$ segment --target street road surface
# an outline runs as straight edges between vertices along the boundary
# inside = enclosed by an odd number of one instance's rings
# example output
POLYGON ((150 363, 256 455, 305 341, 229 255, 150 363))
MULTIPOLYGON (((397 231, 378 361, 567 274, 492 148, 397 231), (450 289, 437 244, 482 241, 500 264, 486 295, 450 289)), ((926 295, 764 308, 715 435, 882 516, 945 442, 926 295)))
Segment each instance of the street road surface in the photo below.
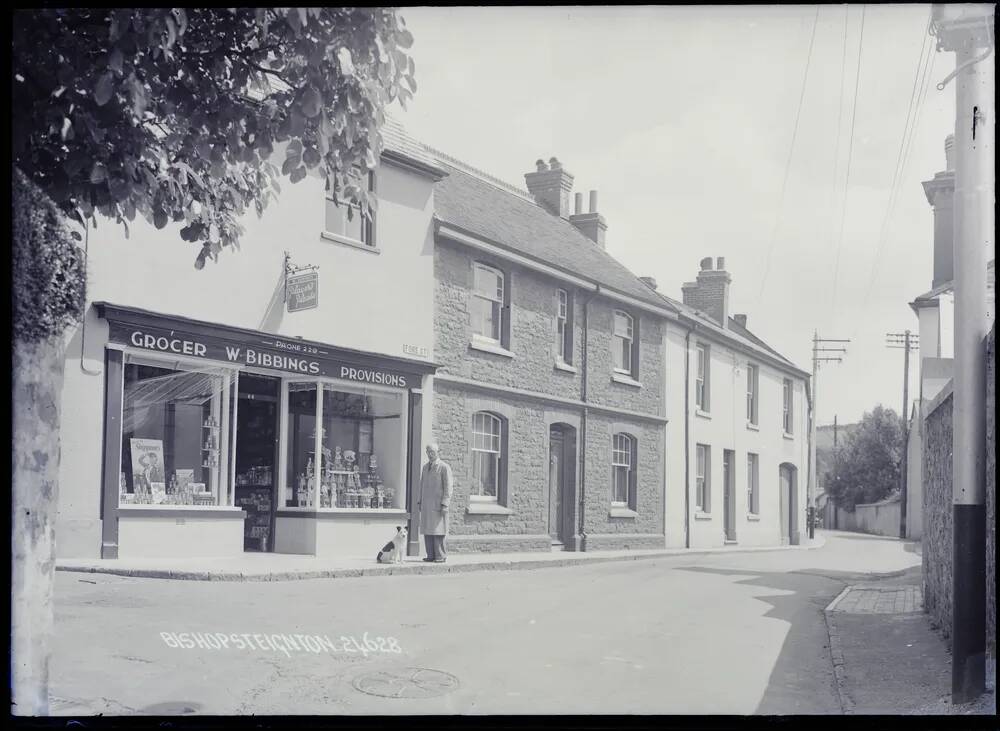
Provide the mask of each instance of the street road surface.
POLYGON ((822 609, 859 573, 902 570, 920 562, 899 542, 831 533, 822 549, 695 555, 544 569, 299 581, 235 583, 132 578, 69 572, 57 572, 55 649, 52 670, 53 714, 365 714, 780 714, 840 713, 822 609))

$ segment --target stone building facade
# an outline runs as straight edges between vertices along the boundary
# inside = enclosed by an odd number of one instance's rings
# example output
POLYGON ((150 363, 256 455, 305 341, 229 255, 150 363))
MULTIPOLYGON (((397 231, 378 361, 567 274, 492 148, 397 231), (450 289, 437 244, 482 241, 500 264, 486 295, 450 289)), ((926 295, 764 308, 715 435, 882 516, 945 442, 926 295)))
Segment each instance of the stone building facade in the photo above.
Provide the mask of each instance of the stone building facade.
POLYGON ((449 550, 458 551, 584 550, 663 547, 665 462, 664 319, 675 313, 646 285, 609 255, 604 248, 604 223, 592 194, 590 213, 568 210, 573 177, 554 159, 525 176, 531 193, 506 185, 440 154, 437 161, 450 173, 436 187, 435 283, 434 404, 433 434, 453 472, 456 484, 449 517, 449 550))

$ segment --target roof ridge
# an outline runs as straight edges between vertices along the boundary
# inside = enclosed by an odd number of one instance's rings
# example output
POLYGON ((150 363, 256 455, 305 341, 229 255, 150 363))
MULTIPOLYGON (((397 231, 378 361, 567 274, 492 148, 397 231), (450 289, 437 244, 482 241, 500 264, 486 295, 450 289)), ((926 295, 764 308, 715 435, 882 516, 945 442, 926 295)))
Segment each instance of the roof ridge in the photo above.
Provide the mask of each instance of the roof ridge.
POLYGON ((428 152, 438 157, 440 161, 476 177, 485 182, 508 192, 512 193, 533 204, 538 205, 529 192, 505 181, 426 144, 418 141, 421 146, 428 152))

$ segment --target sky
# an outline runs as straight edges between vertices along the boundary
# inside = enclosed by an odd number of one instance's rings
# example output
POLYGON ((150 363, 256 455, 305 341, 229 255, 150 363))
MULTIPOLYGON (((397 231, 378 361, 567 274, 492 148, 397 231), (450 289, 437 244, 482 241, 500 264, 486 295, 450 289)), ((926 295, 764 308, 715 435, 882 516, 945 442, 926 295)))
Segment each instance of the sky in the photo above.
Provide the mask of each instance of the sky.
MULTIPOLYGON (((750 330, 809 372, 813 336, 851 340, 843 362, 821 364, 818 379, 818 424, 854 422, 879 403, 900 411, 903 397, 903 350, 886 348, 886 333, 919 329, 908 303, 932 286, 933 214, 920 184, 944 168, 944 138, 954 130, 954 83, 939 92, 935 86, 954 68, 954 54, 935 51, 927 33, 930 5, 872 5, 803 6, 481 7, 410 7, 401 12, 414 37, 417 93, 405 112, 396 106, 391 112, 416 139, 521 188, 536 159, 556 156, 574 177, 574 192, 599 191, 599 211, 607 220, 607 250, 639 276, 654 276, 661 292, 680 300, 682 282, 694 280, 702 257, 724 257, 731 276, 731 313, 747 313, 750 330), (911 105, 923 53, 933 56, 924 103, 911 105), (905 162, 891 209, 892 185, 899 163, 905 162), (911 140, 902 156, 904 132, 911 140)), ((916 394, 916 357, 911 358, 910 393, 916 394)))

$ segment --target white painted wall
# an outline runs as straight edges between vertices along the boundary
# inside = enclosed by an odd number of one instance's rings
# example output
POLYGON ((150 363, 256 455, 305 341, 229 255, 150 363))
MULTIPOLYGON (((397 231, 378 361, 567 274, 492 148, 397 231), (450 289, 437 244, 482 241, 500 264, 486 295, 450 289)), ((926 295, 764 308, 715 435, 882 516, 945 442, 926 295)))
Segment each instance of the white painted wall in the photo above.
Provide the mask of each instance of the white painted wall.
MULTIPOLYGON (((87 310, 83 325, 69 331, 62 406, 62 442, 57 550, 59 557, 97 557, 100 553, 100 507, 104 405, 104 353, 108 328, 89 305, 96 300, 232 326, 257 329, 385 355, 410 357, 403 345, 425 348, 433 359, 433 181, 389 164, 378 170, 377 253, 329 241, 321 236, 325 220, 325 194, 323 181, 312 175, 296 185, 284 180, 281 194, 259 219, 253 211, 247 215, 240 250, 222 253, 218 263, 208 262, 201 272, 192 266, 200 247, 180 240, 178 223, 158 230, 138 218, 131 226, 128 240, 122 227, 104 219, 89 234, 87 310), (295 265, 319 265, 320 308, 295 313, 285 313, 279 291, 286 249, 295 265), (279 300, 264 328, 265 315, 277 292, 279 300)), ((431 388, 424 387, 424 440, 431 431, 431 388)))
POLYGON ((938 307, 923 307, 918 312, 918 328, 921 357, 940 357, 940 335, 939 322, 940 312, 938 307))
MULTIPOLYGON (((690 544, 692 548, 724 546, 723 485, 723 449, 735 450, 734 458, 737 544, 745 546, 781 545, 778 465, 786 461, 798 468, 797 480, 800 535, 805 536, 805 520, 808 452, 805 380, 794 377, 794 417, 792 438, 785 438, 782 427, 782 372, 760 361, 753 361, 759 368, 758 429, 747 427, 745 385, 748 356, 693 332, 690 339, 689 418, 690 544), (711 447, 711 484, 710 515, 695 517, 696 445, 700 443, 711 447), (710 413, 706 416, 695 414, 696 344, 700 341, 710 344, 710 413), (747 499, 747 452, 759 454, 759 521, 749 518, 747 499)), ((667 431, 667 468, 666 530, 668 546, 684 546, 684 370, 685 330, 670 322, 667 329, 667 403, 672 419, 667 431)))

